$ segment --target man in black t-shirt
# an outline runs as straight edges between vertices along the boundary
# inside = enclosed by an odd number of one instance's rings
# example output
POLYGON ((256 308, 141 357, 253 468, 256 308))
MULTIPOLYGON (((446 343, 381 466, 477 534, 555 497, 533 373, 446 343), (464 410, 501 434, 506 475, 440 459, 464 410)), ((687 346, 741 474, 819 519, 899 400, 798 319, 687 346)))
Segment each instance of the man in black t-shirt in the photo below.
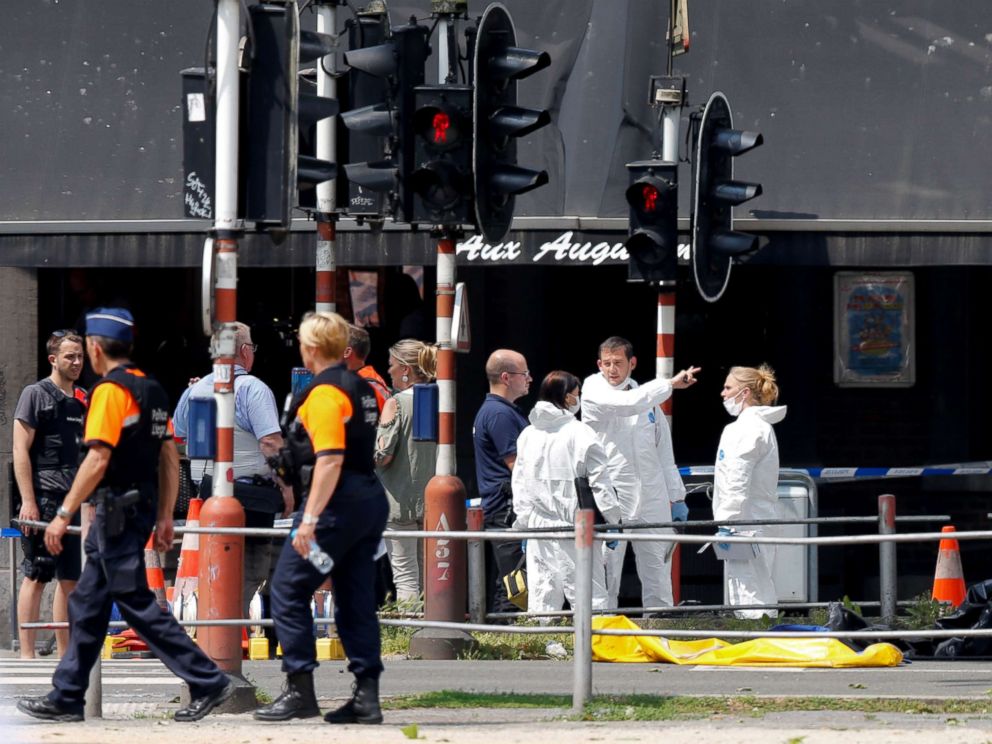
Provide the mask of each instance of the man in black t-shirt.
MULTIPOLYGON (((52 370, 50 376, 25 388, 18 401, 13 428, 13 456, 15 475, 20 496, 19 519, 50 521, 61 504, 76 474, 86 401, 86 392, 74 384, 82 372, 83 358, 82 338, 73 330, 54 332, 47 341, 46 349, 52 370)), ((22 526, 23 570, 24 578, 19 592, 17 613, 19 625, 38 620, 44 586, 54 578, 58 579, 53 606, 53 621, 67 621, 67 598, 80 576, 81 554, 79 536, 67 537, 64 551, 54 558, 45 548, 41 531, 22 526)), ((36 630, 19 628, 20 658, 34 658, 36 630)), ((68 630, 57 630, 56 635, 59 657, 67 647, 68 630)))
MULTIPOLYGON (((473 426, 473 438, 476 461, 477 485, 484 514, 484 529, 497 529, 511 527, 512 497, 510 482, 516 457, 516 441, 520 433, 529 423, 523 412, 514 403, 527 394, 532 380, 524 355, 510 349, 498 349, 490 355, 485 368, 490 391, 476 415, 473 426)), ((518 610, 507 598, 502 578, 520 566, 523 556, 520 541, 487 541, 486 583, 487 589, 487 612, 512 612, 518 610)))

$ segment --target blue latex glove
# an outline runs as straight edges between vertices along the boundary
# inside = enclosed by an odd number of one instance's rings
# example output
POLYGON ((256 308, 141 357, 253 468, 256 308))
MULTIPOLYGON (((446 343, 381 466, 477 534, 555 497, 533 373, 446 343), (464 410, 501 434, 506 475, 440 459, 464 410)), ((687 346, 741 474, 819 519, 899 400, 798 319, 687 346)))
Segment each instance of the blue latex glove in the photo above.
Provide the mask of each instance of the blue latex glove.
POLYGON ((526 555, 527 545, 527 540, 523 540, 522 542, 521 540, 521 550, 522 554, 526 555))
MULTIPOLYGON (((615 550, 619 544, 619 540, 612 540, 605 543, 606 547, 610 550, 615 550)), ((621 519, 617 524, 617 528, 607 530, 607 532, 616 532, 620 531, 620 526, 623 524, 621 519)))
POLYGON ((671 520, 674 522, 684 522, 688 521, 689 510, 684 501, 671 502, 671 520))
MULTIPOLYGON (((717 536, 732 536, 734 533, 731 528, 723 527, 718 528, 717 536)), ((719 548, 722 550, 729 550, 731 544, 727 543, 717 543, 719 548)))

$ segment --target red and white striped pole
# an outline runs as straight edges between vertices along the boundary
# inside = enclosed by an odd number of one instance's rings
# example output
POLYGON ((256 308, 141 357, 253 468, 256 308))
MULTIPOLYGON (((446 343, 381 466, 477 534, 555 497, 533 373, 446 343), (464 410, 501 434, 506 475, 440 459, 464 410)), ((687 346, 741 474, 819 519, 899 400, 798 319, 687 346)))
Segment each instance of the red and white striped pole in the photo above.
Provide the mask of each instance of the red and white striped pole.
MULTIPOLYGON (((435 474, 425 487, 424 528, 439 531, 464 531, 466 527, 466 489, 455 473, 455 371, 452 323, 454 304, 456 259, 454 234, 446 232, 438 242, 436 303, 437 365, 437 380, 439 395, 438 447, 435 474)), ((425 619, 433 621, 464 622, 466 609, 466 545, 464 541, 437 538, 425 541, 424 581, 425 589, 425 619)), ((454 630, 441 631, 424 629, 415 633, 410 642, 410 653, 424 659, 454 659, 472 640, 467 633, 454 630)))
POLYGON ((336 312, 336 264, 335 255, 336 223, 332 214, 320 213, 317 217, 316 283, 315 308, 317 312, 336 312))
MULTIPOLYGON (((674 374, 675 314, 675 292, 660 290, 658 295, 657 324, 656 377, 670 379, 674 374)), ((671 556, 671 582, 674 605, 680 603, 681 585, 681 564, 680 545, 676 545, 671 556)), ((672 423, 672 406, 674 396, 670 396, 661 406, 670 427, 672 423)))
MULTIPOLYGON (((316 279, 315 308, 317 312, 336 312, 336 216, 335 212, 336 180, 316 184, 317 224, 316 279)), ((321 160, 335 162, 336 144, 335 117, 329 117, 316 122, 316 157, 321 160)), ((320 97, 337 98, 336 69, 336 56, 332 53, 321 58, 317 64, 317 92, 320 97)), ((317 3, 317 32, 335 36, 337 32, 336 3, 317 3)))
MULTIPOLYGON (((237 58, 240 33, 240 8, 238 0, 220 0, 217 6, 217 24, 216 219, 214 232, 217 251, 214 293, 217 323, 219 328, 217 348, 212 349, 214 360, 214 396, 217 407, 217 442, 212 481, 214 490, 201 509, 200 524, 205 527, 245 527, 244 510, 233 494, 234 406, 234 365, 236 354, 238 223, 237 215, 239 78, 237 58)), ((199 620, 230 619, 241 617, 244 537, 240 535, 205 534, 201 544, 198 613, 199 620)), ((203 627, 198 635, 199 645, 224 671, 240 675, 242 666, 241 628, 237 626, 203 627)))
MULTIPOLYGON (((656 378, 670 379, 674 374, 675 311, 675 291, 659 291, 657 312, 656 378)), ((671 425, 672 407, 673 398, 671 395, 661 406, 671 425)))
POLYGON ((455 379, 454 346, 452 336, 452 323, 454 307, 456 264, 455 240, 447 235, 439 240, 437 259, 436 304, 437 374, 439 392, 439 433, 436 471, 436 475, 455 475, 455 379))

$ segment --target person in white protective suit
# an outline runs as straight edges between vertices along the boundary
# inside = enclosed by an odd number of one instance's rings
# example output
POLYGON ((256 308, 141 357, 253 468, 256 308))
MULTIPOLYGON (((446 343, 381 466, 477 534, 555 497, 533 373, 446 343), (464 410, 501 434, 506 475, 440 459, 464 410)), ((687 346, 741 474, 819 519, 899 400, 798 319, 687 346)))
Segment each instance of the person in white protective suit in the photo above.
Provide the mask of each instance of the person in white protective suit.
MULTIPOLYGON (((559 527, 569 530, 573 528, 578 499, 575 481, 578 476, 588 478, 596 505, 607 523, 617 523, 620 518, 620 507, 608 473, 606 452, 589 426, 574 418, 579 409, 579 379, 568 372, 554 370, 544 378, 540 387, 539 400, 529 415, 530 424, 520 434, 517 441, 517 458, 512 474, 513 507, 517 516, 515 528, 559 527)), ((529 612, 559 611, 565 598, 573 608, 575 603, 576 550, 573 539, 558 540, 528 539, 526 545, 526 559, 529 612)), ((596 550, 593 564, 592 609, 605 609, 607 605, 605 566, 601 552, 596 550)))
MULTIPOLYGON (((777 491, 779 468, 778 444, 772 425, 782 421, 786 414, 786 406, 775 406, 779 392, 773 370, 765 364, 758 368, 732 367, 721 392, 724 408, 737 419, 725 427, 720 440, 714 474, 713 512, 716 522, 779 519, 777 491)), ((777 604, 778 598, 772 575, 776 551, 776 545, 755 544, 753 560, 725 560, 725 573, 730 605, 750 605, 777 604)), ((777 610, 736 610, 735 615, 742 618, 777 617, 777 610)), ((745 527, 748 531, 765 536, 779 534, 775 526, 745 527)))
MULTIPOLYGON (((629 377, 637 365, 630 342, 619 337, 610 337, 599 346, 598 372, 584 380, 581 397, 582 420, 594 430, 608 455, 610 476, 618 495, 624 524, 684 521, 688 518, 684 486, 674 459, 670 426, 659 406, 671 395, 673 389, 687 388, 696 382, 697 367, 691 367, 668 379, 654 379, 640 386, 629 377)), ((673 606, 670 560, 666 560, 671 543, 640 540, 634 543, 634 548, 644 607, 673 606)), ((609 608, 617 608, 626 543, 622 541, 617 549, 606 553, 609 608)), ((653 532, 673 532, 669 529, 657 529, 653 532)))

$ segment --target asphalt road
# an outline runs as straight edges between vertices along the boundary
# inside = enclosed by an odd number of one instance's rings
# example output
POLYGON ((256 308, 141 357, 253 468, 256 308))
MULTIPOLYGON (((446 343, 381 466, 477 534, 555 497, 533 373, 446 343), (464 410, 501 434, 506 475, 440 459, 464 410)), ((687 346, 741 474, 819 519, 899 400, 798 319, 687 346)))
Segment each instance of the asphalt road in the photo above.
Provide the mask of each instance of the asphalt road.
MULTIPOLYGON (((895 668, 869 669, 809 669, 678 666, 663 664, 593 664, 594 694, 819 696, 947 698, 992 699, 992 661, 928 662, 911 662, 895 668)), ((569 661, 430 661, 388 659, 380 690, 384 696, 404 695, 435 690, 572 694, 574 669, 569 661)), ((142 707, 167 704, 179 694, 180 683, 157 661, 117 661, 103 662, 104 698, 107 703, 142 707)), ((53 660, 24 661, 0 658, 0 704, 23 695, 41 695, 49 689, 53 660)), ((328 700, 350 695, 351 678, 343 661, 322 662, 315 675, 319 696, 328 700)), ((283 680, 278 661, 244 662, 243 673, 257 687, 272 696, 278 696, 283 680)))

